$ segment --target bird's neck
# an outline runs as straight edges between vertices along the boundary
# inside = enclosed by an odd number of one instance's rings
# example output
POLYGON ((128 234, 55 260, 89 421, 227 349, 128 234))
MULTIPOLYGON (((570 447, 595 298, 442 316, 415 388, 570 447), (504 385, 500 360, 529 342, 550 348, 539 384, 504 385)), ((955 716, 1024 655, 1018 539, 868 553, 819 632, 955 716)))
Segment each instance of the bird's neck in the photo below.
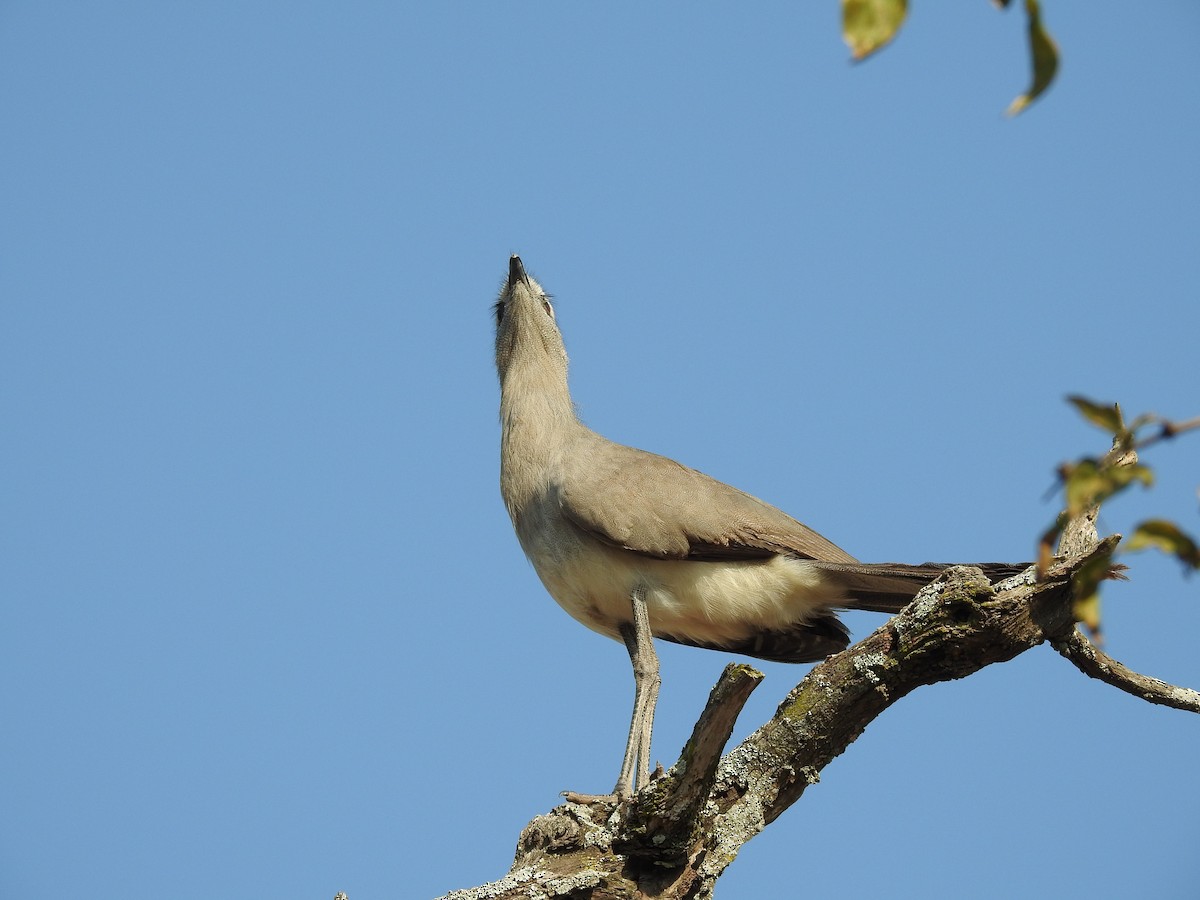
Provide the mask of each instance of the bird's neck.
POLYGON ((516 359, 505 373, 501 386, 500 416, 502 429, 501 446, 501 487, 506 505, 515 520, 528 503, 550 488, 564 456, 583 426, 579 423, 569 391, 565 366, 548 365, 542 359, 531 365, 516 359))

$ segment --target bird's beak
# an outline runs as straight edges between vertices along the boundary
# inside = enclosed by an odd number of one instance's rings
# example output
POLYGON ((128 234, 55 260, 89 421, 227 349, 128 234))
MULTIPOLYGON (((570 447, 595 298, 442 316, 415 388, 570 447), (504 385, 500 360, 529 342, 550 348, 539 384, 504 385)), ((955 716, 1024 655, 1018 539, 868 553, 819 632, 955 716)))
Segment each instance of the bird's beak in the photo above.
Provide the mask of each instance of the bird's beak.
POLYGON ((522 283, 528 286, 528 278, 521 260, 518 255, 513 254, 510 259, 508 282, 510 288, 514 287, 517 283, 522 283))

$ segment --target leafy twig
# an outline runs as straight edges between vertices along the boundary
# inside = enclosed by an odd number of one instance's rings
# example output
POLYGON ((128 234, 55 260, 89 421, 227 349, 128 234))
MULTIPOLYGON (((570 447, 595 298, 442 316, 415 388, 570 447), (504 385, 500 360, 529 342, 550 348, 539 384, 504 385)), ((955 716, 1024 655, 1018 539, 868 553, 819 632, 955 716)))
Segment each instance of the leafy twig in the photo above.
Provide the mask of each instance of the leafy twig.
MULTIPOLYGON (((1080 541, 1095 540, 1094 524, 1100 505, 1135 484, 1150 487, 1154 480, 1153 470, 1139 461, 1139 452, 1169 438, 1200 428, 1200 417, 1178 422, 1153 414, 1143 414, 1127 424, 1119 405, 1100 403, 1075 394, 1067 399, 1086 420, 1109 433, 1112 438, 1111 449, 1101 457, 1085 457, 1059 466, 1058 479, 1064 495, 1064 509, 1040 538, 1038 552, 1038 572, 1043 575, 1056 553, 1052 548, 1058 541, 1057 556, 1080 552, 1080 541)), ((1189 570, 1200 569, 1200 545, 1175 523, 1162 519, 1150 519, 1138 524, 1125 547, 1128 552, 1152 548, 1175 555, 1189 570)), ((1120 569, 1111 556, 1079 570, 1075 575, 1074 610, 1077 620, 1085 625, 1097 641, 1100 636, 1099 588, 1104 579, 1121 578, 1120 569)))

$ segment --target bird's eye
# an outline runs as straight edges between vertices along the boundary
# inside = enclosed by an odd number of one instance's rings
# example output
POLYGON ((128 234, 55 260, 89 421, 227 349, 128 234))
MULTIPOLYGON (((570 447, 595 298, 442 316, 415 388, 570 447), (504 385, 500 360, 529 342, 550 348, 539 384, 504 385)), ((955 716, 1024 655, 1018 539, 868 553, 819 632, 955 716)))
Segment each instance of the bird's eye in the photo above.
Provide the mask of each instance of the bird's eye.
POLYGON ((553 320, 555 317, 554 311, 549 299, 543 298, 542 304, 545 311, 553 320))

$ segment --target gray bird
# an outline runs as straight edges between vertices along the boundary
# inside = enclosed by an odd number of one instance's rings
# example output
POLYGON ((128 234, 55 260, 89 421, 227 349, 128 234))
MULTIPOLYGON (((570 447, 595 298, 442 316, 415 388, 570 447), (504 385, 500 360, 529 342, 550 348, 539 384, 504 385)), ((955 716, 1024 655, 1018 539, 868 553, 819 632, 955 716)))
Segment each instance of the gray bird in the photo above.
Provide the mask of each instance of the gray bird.
MULTIPOLYGON (((501 492, 520 544, 549 593, 570 615, 596 632, 624 642, 634 667, 635 697, 631 727, 614 795, 624 799, 649 780, 650 743, 660 678, 652 636, 678 643, 788 663, 817 661, 848 646, 850 635, 833 610, 842 607, 896 613, 946 565, 863 564, 816 532, 767 503, 665 457, 611 442, 579 422, 568 388, 568 359, 550 298, 513 255, 507 280, 495 305, 497 366, 501 388, 501 492)), ((1016 573, 1025 565, 983 564, 991 578, 1016 573)))

